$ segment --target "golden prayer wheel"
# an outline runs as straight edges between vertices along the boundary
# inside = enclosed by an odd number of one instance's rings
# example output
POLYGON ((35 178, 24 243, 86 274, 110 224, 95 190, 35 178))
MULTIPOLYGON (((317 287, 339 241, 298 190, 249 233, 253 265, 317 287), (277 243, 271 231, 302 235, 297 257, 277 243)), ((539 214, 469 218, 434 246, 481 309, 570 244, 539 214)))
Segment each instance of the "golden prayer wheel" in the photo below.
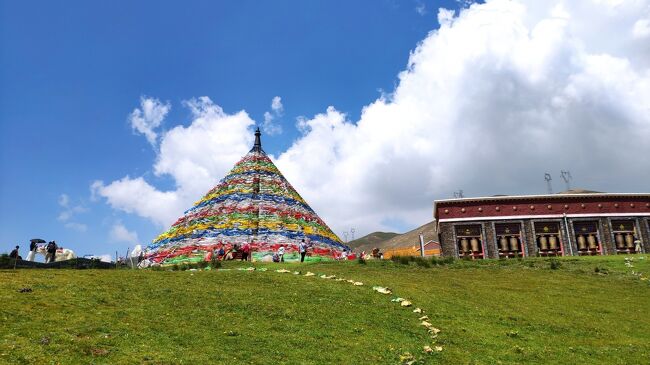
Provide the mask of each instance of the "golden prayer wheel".
POLYGON ((598 248, 596 241, 596 238, 591 234, 589 234, 587 239, 589 246, 590 249, 594 249, 598 248))
POLYGON ((469 243, 467 239, 465 238, 463 238, 460 240, 461 250, 463 253, 469 251, 469 243))
POLYGON ((585 235, 578 235, 577 240, 578 248, 579 250, 583 250, 587 248, 586 245, 586 240, 584 236, 585 235))
POLYGON ((479 252, 480 251, 479 246, 479 242, 476 238, 472 238, 470 242, 471 244, 472 251, 477 252, 479 252))
POLYGON ((558 243, 557 238, 555 235, 551 235, 549 238, 549 245, 551 250, 557 250, 558 248, 558 243))
POLYGON ((618 233, 615 236, 616 247, 619 249, 625 248, 624 247, 624 245, 625 239, 623 235, 624 234, 618 233))
POLYGON ((518 251, 519 249, 519 241, 517 237, 515 236, 511 236, 509 240, 510 246, 511 251, 518 251))
POLYGON ((630 233, 629 233, 625 236, 625 241, 628 249, 629 248, 633 248, 634 244, 634 238, 632 234, 630 233))
POLYGON ((548 250, 548 240, 546 236, 544 235, 543 235, 539 238, 540 248, 542 250, 548 250))
POLYGON ((507 251, 508 249, 508 239, 504 236, 502 236, 499 241, 500 249, 502 251, 507 251))

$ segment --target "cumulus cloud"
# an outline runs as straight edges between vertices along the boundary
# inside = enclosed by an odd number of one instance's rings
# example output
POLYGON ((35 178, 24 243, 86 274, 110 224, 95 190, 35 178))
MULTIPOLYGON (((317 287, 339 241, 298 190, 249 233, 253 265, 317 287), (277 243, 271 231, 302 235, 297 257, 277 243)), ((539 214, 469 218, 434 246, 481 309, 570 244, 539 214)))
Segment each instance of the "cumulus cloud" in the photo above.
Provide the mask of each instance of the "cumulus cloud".
POLYGON ((60 195, 57 201, 61 210, 57 218, 61 222, 63 222, 65 227, 79 232, 84 232, 87 230, 87 226, 84 224, 72 221, 72 220, 77 214, 86 212, 88 209, 81 203, 75 204, 71 204, 71 200, 69 196, 65 193, 60 195))
MULTIPOLYGON (((297 121, 301 135, 287 150, 273 157, 281 171, 327 223, 340 233, 354 226, 359 236, 374 230, 413 228, 432 219, 432 200, 451 197, 452 192, 462 188, 467 196, 545 192, 544 172, 549 172, 558 180, 560 169, 571 169, 575 186, 607 191, 645 191, 650 177, 650 162, 641 157, 650 155, 650 47, 644 35, 650 1, 628 1, 580 0, 572 1, 492 0, 482 4, 472 4, 456 13, 442 8, 438 13, 440 25, 414 48, 394 90, 362 108, 360 119, 352 120, 334 107, 297 121)), ((243 112, 228 116, 211 102, 193 112, 194 120, 189 127, 177 127, 164 136, 154 170, 157 175, 171 175, 177 183, 176 191, 162 192, 140 178, 126 178, 105 185, 99 183, 96 191, 118 209, 133 212, 159 223, 170 221, 221 178, 232 164, 250 148, 252 120, 243 112), (160 199, 154 203, 142 198, 143 194, 160 199), (203 153, 202 144, 210 145, 211 153, 203 153), (123 191, 136 185, 129 194, 123 191)))
POLYGON ((589 188, 611 191, 647 190, 649 166, 637 157, 650 154, 650 146, 646 142, 650 136, 650 71, 647 67, 649 54, 639 51, 648 48, 626 32, 648 8, 648 2, 613 3, 585 1, 567 2, 495 1, 474 5, 456 15, 452 10, 440 9, 439 14, 440 28, 428 35, 411 54, 407 69, 399 74, 399 84, 391 95, 385 96, 364 107, 359 121, 350 121, 332 106, 324 113, 299 122, 304 134, 288 150, 278 156, 277 164, 287 177, 326 220, 340 230, 355 226, 360 233, 403 225, 413 227, 432 219, 432 200, 449 197, 459 188, 474 196, 499 194, 540 193, 544 190, 543 174, 547 171, 559 176, 559 169, 571 169, 576 184, 589 188))
POLYGON ((129 231, 120 221, 112 226, 110 232, 110 236, 111 240, 115 242, 124 243, 137 244, 139 241, 137 233, 133 231, 129 231))
POLYGON ((177 126, 168 131, 162 136, 156 162, 153 169, 156 176, 170 175, 176 183, 175 189, 162 192, 141 177, 125 177, 107 184, 99 180, 91 184, 91 195, 96 199, 102 197, 115 209, 147 218, 161 227, 169 226, 188 208, 220 180, 225 174, 251 147, 253 140, 252 127, 255 123, 244 110, 234 114, 227 114, 207 97, 200 97, 183 103, 191 112, 193 121, 188 127, 177 126))
POLYGON ((271 112, 264 112, 264 119, 262 128, 265 134, 272 135, 276 135, 282 133, 282 127, 280 124, 276 123, 276 119, 282 116, 284 110, 283 105, 281 101, 281 97, 276 96, 272 99, 271 108, 271 112))
POLYGON ((158 135, 155 130, 159 127, 171 108, 170 103, 162 103, 159 99, 142 96, 140 100, 140 107, 133 110, 128 119, 134 131, 145 136, 147 140, 152 146, 156 145, 158 135))
POLYGON ((87 230, 87 225, 81 223, 73 222, 68 222, 64 224, 65 227, 79 232, 86 232, 87 230))
POLYGON ((428 14, 427 13, 426 5, 421 0, 417 0, 415 9, 418 14, 423 16, 424 15, 428 14))
POLYGON ((633 36, 637 38, 644 38, 650 36, 650 19, 639 19, 634 23, 633 30, 633 36))

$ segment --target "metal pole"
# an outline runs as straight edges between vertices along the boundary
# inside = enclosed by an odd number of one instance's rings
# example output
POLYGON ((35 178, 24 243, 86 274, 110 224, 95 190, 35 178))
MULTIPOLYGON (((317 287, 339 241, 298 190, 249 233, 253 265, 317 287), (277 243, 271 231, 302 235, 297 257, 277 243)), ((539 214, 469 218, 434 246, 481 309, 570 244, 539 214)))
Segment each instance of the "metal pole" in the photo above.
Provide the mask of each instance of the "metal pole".
POLYGON ((425 256, 424 247, 424 240, 422 232, 421 231, 419 235, 420 245, 421 257, 423 257, 425 256))
POLYGON ((570 237, 569 225, 568 224, 567 214, 565 213, 563 213, 563 215, 565 223, 565 229, 567 236, 567 241, 569 249, 571 256, 575 255, 574 254, 570 237))

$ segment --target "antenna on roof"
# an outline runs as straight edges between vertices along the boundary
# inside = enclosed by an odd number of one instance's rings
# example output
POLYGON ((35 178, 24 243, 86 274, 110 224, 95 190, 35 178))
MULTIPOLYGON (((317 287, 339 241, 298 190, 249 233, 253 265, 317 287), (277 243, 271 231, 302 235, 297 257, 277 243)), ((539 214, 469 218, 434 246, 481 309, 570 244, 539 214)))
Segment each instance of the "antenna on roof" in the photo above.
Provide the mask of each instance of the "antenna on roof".
POLYGON ((567 170, 567 171, 562 170, 561 172, 561 176, 564 181, 565 181, 567 190, 571 190, 570 183, 571 180, 572 182, 572 177, 570 171, 567 170))
POLYGON ((464 198, 463 190, 461 189, 457 190, 459 191, 454 191, 453 196, 454 194, 454 198, 460 198, 458 199, 464 198))
POLYGON ((552 179, 550 174, 549 173, 545 173, 544 178, 547 184, 548 195, 553 193, 552 188, 551 181, 552 179))

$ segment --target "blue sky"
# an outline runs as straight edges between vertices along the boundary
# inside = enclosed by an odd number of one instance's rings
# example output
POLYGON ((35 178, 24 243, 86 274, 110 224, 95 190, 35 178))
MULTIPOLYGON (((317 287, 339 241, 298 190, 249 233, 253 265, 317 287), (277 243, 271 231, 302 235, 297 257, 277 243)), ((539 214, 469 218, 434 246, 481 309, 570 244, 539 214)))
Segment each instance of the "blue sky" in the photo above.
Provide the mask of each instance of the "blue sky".
POLYGON ((192 122, 181 102, 205 94, 229 113, 243 110, 260 123, 273 97, 280 94, 284 107, 282 135, 263 139, 266 151, 276 154, 289 147, 298 134, 294 119, 320 112, 333 105, 357 119, 362 106, 377 98, 380 90, 393 90, 398 72, 405 68, 410 52, 437 24, 437 7, 457 7, 456 2, 372 1, 194 1, 174 2, 144 1, 93 2, 1 1, 0 6, 0 224, 0 250, 8 250, 15 244, 25 245, 29 238, 52 239, 83 254, 102 254, 126 250, 128 242, 112 242, 109 233, 113 223, 118 221, 138 232, 139 241, 147 242, 162 230, 145 218, 112 209, 100 201, 91 201, 89 185, 96 179, 112 181, 125 175, 150 177, 159 189, 174 187, 170 177, 152 177, 151 166, 157 154, 142 136, 134 134, 127 118, 142 96, 152 96, 173 105, 162 128, 192 122), (62 221, 60 213, 73 210, 72 218, 62 221), (63 193, 68 197, 68 208, 59 204, 63 193), (428 11, 421 15, 416 8, 424 4, 428 11))
POLYGON ((0 252, 19 244, 24 248, 31 237, 54 240, 80 254, 105 255, 150 242, 226 174, 233 164, 250 149, 256 123, 264 129, 263 146, 285 176, 341 238, 354 227, 356 237, 375 231, 405 232, 432 220, 432 201, 450 197, 461 188, 467 196, 546 193, 545 173, 551 174, 554 192, 566 190, 559 171, 571 170, 573 187, 610 192, 647 192, 650 168, 650 127, 650 0, 488 0, 484 2, 407 0, 345 1, 64 2, 0 1, 0 252))

